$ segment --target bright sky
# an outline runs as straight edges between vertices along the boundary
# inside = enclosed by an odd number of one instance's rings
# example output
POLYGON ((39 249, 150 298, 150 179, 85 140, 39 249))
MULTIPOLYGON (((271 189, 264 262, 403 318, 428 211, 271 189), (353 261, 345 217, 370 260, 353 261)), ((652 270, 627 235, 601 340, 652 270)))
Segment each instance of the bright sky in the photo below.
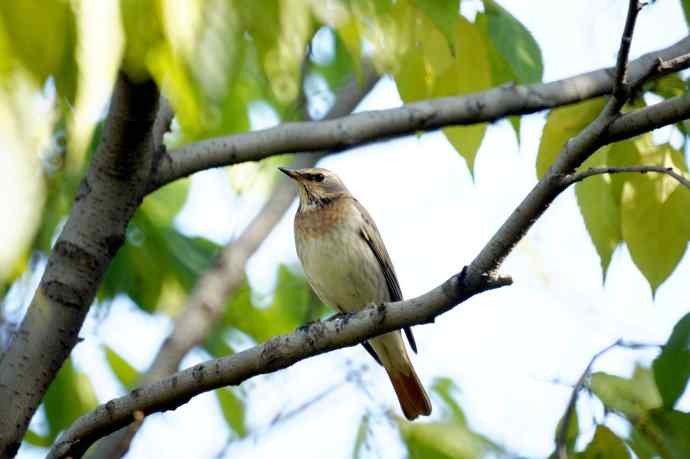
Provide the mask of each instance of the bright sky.
MULTIPOLYGON (((413 361, 427 388, 435 376, 450 376, 461 388, 460 400, 472 427, 521 455, 544 458, 553 450, 553 432, 570 395, 571 387, 593 354, 619 337, 642 342, 664 342, 675 322, 688 310, 686 279, 690 278, 690 259, 687 255, 670 280, 661 286, 653 303, 648 285, 621 247, 614 255, 606 286, 602 288, 599 262, 580 217, 573 191, 569 189, 555 202, 506 261, 501 271, 514 277, 515 286, 480 295, 436 320, 435 324, 415 328, 420 351, 413 361)), ((544 114, 523 117, 520 147, 508 123, 499 122, 489 128, 478 157, 474 183, 463 160, 438 133, 387 141, 325 159, 321 165, 336 171, 376 220, 395 265, 406 298, 435 287, 471 260, 535 183, 535 160, 544 114)), ((235 459, 272 457, 349 458, 361 415, 367 407, 375 414, 371 457, 400 458, 404 453, 382 415, 385 409, 400 412, 387 378, 359 346, 310 359, 281 372, 248 381, 250 426, 261 432, 230 447, 225 456, 235 459), (330 387, 344 381, 350 368, 368 365, 364 377, 370 396, 352 383, 339 388, 295 418, 263 430, 278 413, 289 411, 330 387)), ((534 34, 542 49, 547 81, 613 64, 628 2, 624 0, 548 1, 512 0, 507 6, 534 34)), ((125 300, 116 302, 105 321, 89 320, 74 356, 79 367, 99 374, 93 381, 101 402, 122 393, 108 372, 98 345, 108 344, 141 369, 145 369, 170 329, 170 320, 145 316, 125 300)), ((128 459, 214 457, 222 450, 228 433, 212 395, 203 395, 172 413, 151 416, 129 452, 128 459)), ((188 204, 179 221, 183 229, 225 242, 240 230, 258 207, 258 198, 237 201, 223 172, 213 171, 196 175, 188 204)), ((663 0, 645 9, 639 19, 632 50, 632 57, 669 45, 688 33, 678 0, 663 0)), ((277 262, 298 266, 292 235, 294 207, 248 264, 252 286, 262 292, 270 292, 277 262)), ((648 365, 656 353, 614 350, 599 360, 594 369, 629 376, 637 361, 648 365)), ((366 111, 401 105, 393 81, 384 79, 359 108, 366 111)), ((579 404, 582 447, 593 435, 592 417, 603 419, 600 406, 583 394, 579 404)), ((656 133, 659 141, 674 139, 670 129, 656 133)), ((184 360, 185 367, 206 358, 197 354, 184 360)), ((40 457, 36 451, 24 448, 19 457, 40 457)), ((469 13, 478 2, 464 0, 463 12, 469 13)), ((622 426, 614 421, 608 425, 622 433, 622 426)), ((256 125, 264 125, 271 120, 260 116, 256 125)), ((687 392, 682 406, 690 408, 687 392)))

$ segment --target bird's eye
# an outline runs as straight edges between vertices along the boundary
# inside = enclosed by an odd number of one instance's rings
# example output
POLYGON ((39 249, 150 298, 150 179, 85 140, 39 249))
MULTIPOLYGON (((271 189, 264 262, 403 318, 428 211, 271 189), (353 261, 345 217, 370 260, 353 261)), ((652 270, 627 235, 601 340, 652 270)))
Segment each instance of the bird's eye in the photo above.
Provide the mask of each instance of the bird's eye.
POLYGON ((322 182, 324 179, 325 178, 323 174, 319 173, 318 173, 311 175, 311 179, 317 182, 322 182))

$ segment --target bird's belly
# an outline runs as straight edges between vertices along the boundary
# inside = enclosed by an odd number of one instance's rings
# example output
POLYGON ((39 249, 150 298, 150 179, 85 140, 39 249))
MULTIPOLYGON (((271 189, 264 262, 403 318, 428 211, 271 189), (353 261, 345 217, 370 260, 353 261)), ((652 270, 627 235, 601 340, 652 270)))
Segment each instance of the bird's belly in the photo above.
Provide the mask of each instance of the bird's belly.
POLYGON ((370 248, 357 232, 349 228, 335 228, 316 238, 307 238, 297 241, 297 251, 309 283, 323 302, 343 312, 353 312, 361 309, 371 303, 388 301, 388 291, 381 269, 370 248))

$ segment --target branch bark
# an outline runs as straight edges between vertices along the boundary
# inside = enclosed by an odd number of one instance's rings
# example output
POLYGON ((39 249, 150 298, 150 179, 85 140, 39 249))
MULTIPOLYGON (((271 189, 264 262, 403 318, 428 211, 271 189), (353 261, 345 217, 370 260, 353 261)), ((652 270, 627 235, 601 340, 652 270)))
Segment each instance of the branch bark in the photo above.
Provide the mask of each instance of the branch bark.
MULTIPOLYGON (((236 385, 253 376, 282 369, 308 357, 339 348, 356 344, 371 337, 408 326, 431 322, 439 315, 453 308, 477 293, 510 284, 510 279, 496 277, 495 273, 501 263, 527 231, 555 199, 568 186, 562 178, 571 174, 600 147, 614 140, 635 136, 644 125, 648 130, 658 127, 658 121, 649 118, 650 110, 657 114, 664 113, 660 108, 681 103, 683 110, 672 110, 671 122, 680 121, 679 115, 690 118, 690 97, 681 95, 680 101, 671 100, 622 116, 618 110, 628 97, 625 91, 615 92, 598 117, 578 135, 566 143, 559 156, 542 179, 513 212, 468 267, 428 293, 414 299, 368 307, 362 311, 323 322, 319 321, 301 328, 294 333, 273 338, 267 342, 240 353, 200 364, 152 384, 134 390, 129 394, 102 405, 93 412, 77 420, 52 448, 49 458, 79 457, 96 439, 130 422, 134 412, 141 411, 147 414, 176 408, 197 394, 226 385, 236 385)), ((622 44, 615 74, 625 74, 627 48, 622 44)), ((636 15, 635 14, 625 28, 631 35, 636 15)), ((638 5, 636 1, 630 1, 631 8, 638 5)))
POLYGON ((14 457, 30 420, 45 392, 78 340, 78 334, 107 266, 125 239, 126 226, 144 196, 152 165, 152 150, 151 127, 156 114, 158 91, 152 82, 134 83, 121 73, 117 80, 104 133, 91 165, 81 184, 74 206, 49 259, 48 264, 31 304, 12 342, 0 362, 0 457, 14 457))
MULTIPOLYGON (((399 108, 360 113, 329 121, 286 123, 272 128, 197 142, 172 151, 164 157, 150 191, 167 183, 203 169, 262 159, 272 155, 297 151, 317 151, 346 148, 390 137, 409 134, 422 130, 432 130, 451 125, 463 125, 496 120, 511 115, 527 114, 612 93, 616 70, 608 68, 590 72, 555 82, 523 86, 507 85, 470 95, 429 100, 405 105, 399 108)), ((690 36, 667 48, 647 54, 631 62, 627 71, 627 79, 636 82, 689 67, 690 61, 676 58, 690 52, 690 36), (660 60, 669 65, 659 65, 660 60)))
MULTIPOLYGON (((149 369, 138 382, 142 385, 149 384, 177 371, 182 358, 196 346, 200 345, 205 341, 225 309, 228 299, 232 297, 244 280, 246 263, 263 242, 291 205, 297 194, 294 184, 281 174, 265 205, 238 238, 226 245, 218 255, 214 267, 203 274, 188 299, 184 310, 175 318, 173 330, 163 343, 149 369)), ((379 79, 372 66, 365 65, 362 84, 354 80, 345 85, 339 92, 333 105, 325 118, 333 118, 351 113, 359 103, 370 91, 379 79)), ((143 423, 134 421, 128 428, 118 431, 98 442, 89 457, 93 459, 109 459, 123 456, 127 452, 132 439, 143 423)), ((324 155, 313 155, 299 154, 290 166, 296 168, 311 167, 324 155)))
POLYGON ((643 174, 653 172, 666 174, 672 177, 685 187, 690 189, 690 181, 682 175, 670 167, 647 165, 642 165, 638 166, 608 167, 590 168, 585 171, 566 176, 562 179, 565 186, 569 186, 573 184, 595 175, 619 173, 641 173, 643 174))

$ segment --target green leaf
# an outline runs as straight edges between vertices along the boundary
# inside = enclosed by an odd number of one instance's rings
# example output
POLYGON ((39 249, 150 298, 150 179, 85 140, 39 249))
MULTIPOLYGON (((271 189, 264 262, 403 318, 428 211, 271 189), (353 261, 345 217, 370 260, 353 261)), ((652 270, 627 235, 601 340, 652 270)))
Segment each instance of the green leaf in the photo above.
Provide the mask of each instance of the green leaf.
MULTIPOLYGON (((690 225, 688 217, 690 206, 690 191, 666 174, 648 173, 646 174, 626 174, 622 197, 622 234, 635 264, 648 281, 654 294, 661 283, 665 281, 675 268, 683 256, 690 236, 690 225)), ((682 153, 667 145, 661 145, 641 154, 640 163, 674 168, 685 172, 685 165, 682 153)))
POLYGON ((68 427, 80 416, 94 409, 98 404, 91 384, 88 378, 74 369, 71 359, 67 359, 43 398, 44 407, 48 424, 49 436, 51 444, 60 432, 68 427))
POLYGON ((568 140, 575 136, 594 120, 601 111, 604 105, 604 98, 597 98, 552 110, 548 116, 543 131, 538 153, 536 167, 538 178, 542 178, 558 156, 568 140))
POLYGON ((537 42, 526 28, 506 10, 492 0, 484 0, 485 11, 488 16, 489 31, 492 42, 508 62, 517 78, 517 82, 524 84, 536 83, 542 81, 543 71, 543 63, 540 49, 537 42))
POLYGON ((52 76, 56 77, 56 85, 61 96, 66 97, 70 102, 74 101, 76 94, 77 65, 75 56, 76 40, 76 21, 69 1, 61 0, 45 0, 40 2, 34 1, 15 1, 3 2, 0 6, 0 32, 4 31, 7 36, 12 53, 32 75, 39 85, 43 85, 48 77, 52 76))
POLYGON ((412 0, 416 7, 429 17, 433 23, 439 30, 447 40, 450 50, 454 52, 455 38, 455 26, 457 18, 459 14, 460 0, 412 0))
POLYGON ((245 422, 245 403, 237 394, 237 389, 226 387, 214 391, 217 397, 224 417, 229 428, 238 435, 239 438, 244 438, 247 434, 247 428, 245 422))
POLYGON ((121 356, 111 348, 105 345, 106 358, 112 371, 123 386, 128 389, 132 389, 140 378, 140 373, 121 356))
POLYGON ((585 450, 577 455, 577 459, 629 459, 630 455, 623 441, 617 436, 607 427, 603 425, 598 425, 596 429, 595 434, 592 440, 587 446, 585 450))
POLYGON ((369 432, 369 414, 363 415, 358 428, 353 449, 353 453, 352 455, 353 459, 358 459, 363 458, 365 453, 366 447, 366 442, 369 432))
MULTIPOLYGON (((602 280, 605 281, 607 272, 613 252, 622 240, 620 212, 620 208, 612 190, 611 178, 607 175, 595 175, 576 184, 575 188, 578 205, 586 227, 599 256, 602 272, 602 280)), ((600 167, 606 165, 607 148, 595 152, 583 165, 582 169, 593 167, 600 167)))
POLYGON ((400 433, 407 450, 409 459, 474 459, 484 457, 492 448, 484 438, 470 430, 467 426, 452 421, 438 422, 419 422, 411 423, 400 420, 399 425, 400 433))
POLYGON ((171 226, 174 219, 180 211, 185 203, 188 195, 190 179, 186 178, 185 179, 177 180, 157 190, 153 193, 146 196, 141 206, 150 218, 157 224, 163 226, 171 226))
POLYGON ((146 79, 149 75, 149 67, 152 49, 163 42, 163 26, 160 16, 161 11, 156 0, 121 0, 120 8, 123 28, 125 33, 125 48, 123 60, 123 68, 131 78, 138 80, 146 79))
MULTIPOLYGON (((447 41, 442 34, 434 25, 430 18, 405 2, 399 2, 393 11, 393 17, 402 29, 399 35, 401 42, 398 47, 401 53, 400 62, 394 75, 398 91, 403 101, 407 103, 430 98, 441 75, 450 67, 454 65, 455 60, 447 41)), ((457 87, 450 87, 448 96, 456 93, 457 87)), ((458 21, 457 14, 453 18, 454 25, 458 21)))
POLYGON ((462 409, 456 399, 454 394, 459 393, 459 389, 455 383, 449 378, 437 378, 432 385, 431 389, 443 400, 446 410, 443 417, 463 425, 466 425, 466 418, 462 409))
MULTIPOLYGON (((491 87, 492 81, 486 35, 480 26, 472 23, 463 17, 459 15, 456 26, 456 55, 454 65, 452 65, 441 74, 433 90, 434 97, 460 95, 480 91, 491 87)), ((442 130, 451 144, 466 160, 469 169, 472 174, 476 155, 486 131, 487 123, 482 123, 469 126, 448 127, 442 130)))
POLYGON ((648 368, 637 367, 631 379, 624 378, 600 372, 594 373, 591 378, 590 387, 595 395, 610 409, 620 412, 630 419, 639 419, 648 410, 660 407, 662 403, 659 393, 655 385, 652 373, 648 368))
POLYGON ((687 313, 674 327, 670 336, 660 355, 653 361, 653 368, 655 380, 663 401, 666 408, 672 408, 683 393, 690 377, 690 313, 687 313))
POLYGON ((48 448, 53 444, 50 438, 46 436, 43 436, 29 429, 26 434, 23 440, 32 445, 44 448, 48 448))
POLYGON ((643 424, 636 426, 646 432, 650 439, 654 436, 653 441, 660 456, 665 459, 687 459, 690 455, 690 413, 686 413, 673 410, 669 410, 655 409, 650 412, 648 418, 644 419, 643 424))
POLYGON ((307 322, 320 318, 325 313, 325 307, 314 294, 304 278, 281 265, 278 270, 278 279, 272 302, 268 307, 259 307, 253 304, 250 289, 246 283, 235 295, 230 304, 226 309, 225 324, 233 327, 248 335, 257 342, 262 342, 276 335, 288 332, 307 322))

